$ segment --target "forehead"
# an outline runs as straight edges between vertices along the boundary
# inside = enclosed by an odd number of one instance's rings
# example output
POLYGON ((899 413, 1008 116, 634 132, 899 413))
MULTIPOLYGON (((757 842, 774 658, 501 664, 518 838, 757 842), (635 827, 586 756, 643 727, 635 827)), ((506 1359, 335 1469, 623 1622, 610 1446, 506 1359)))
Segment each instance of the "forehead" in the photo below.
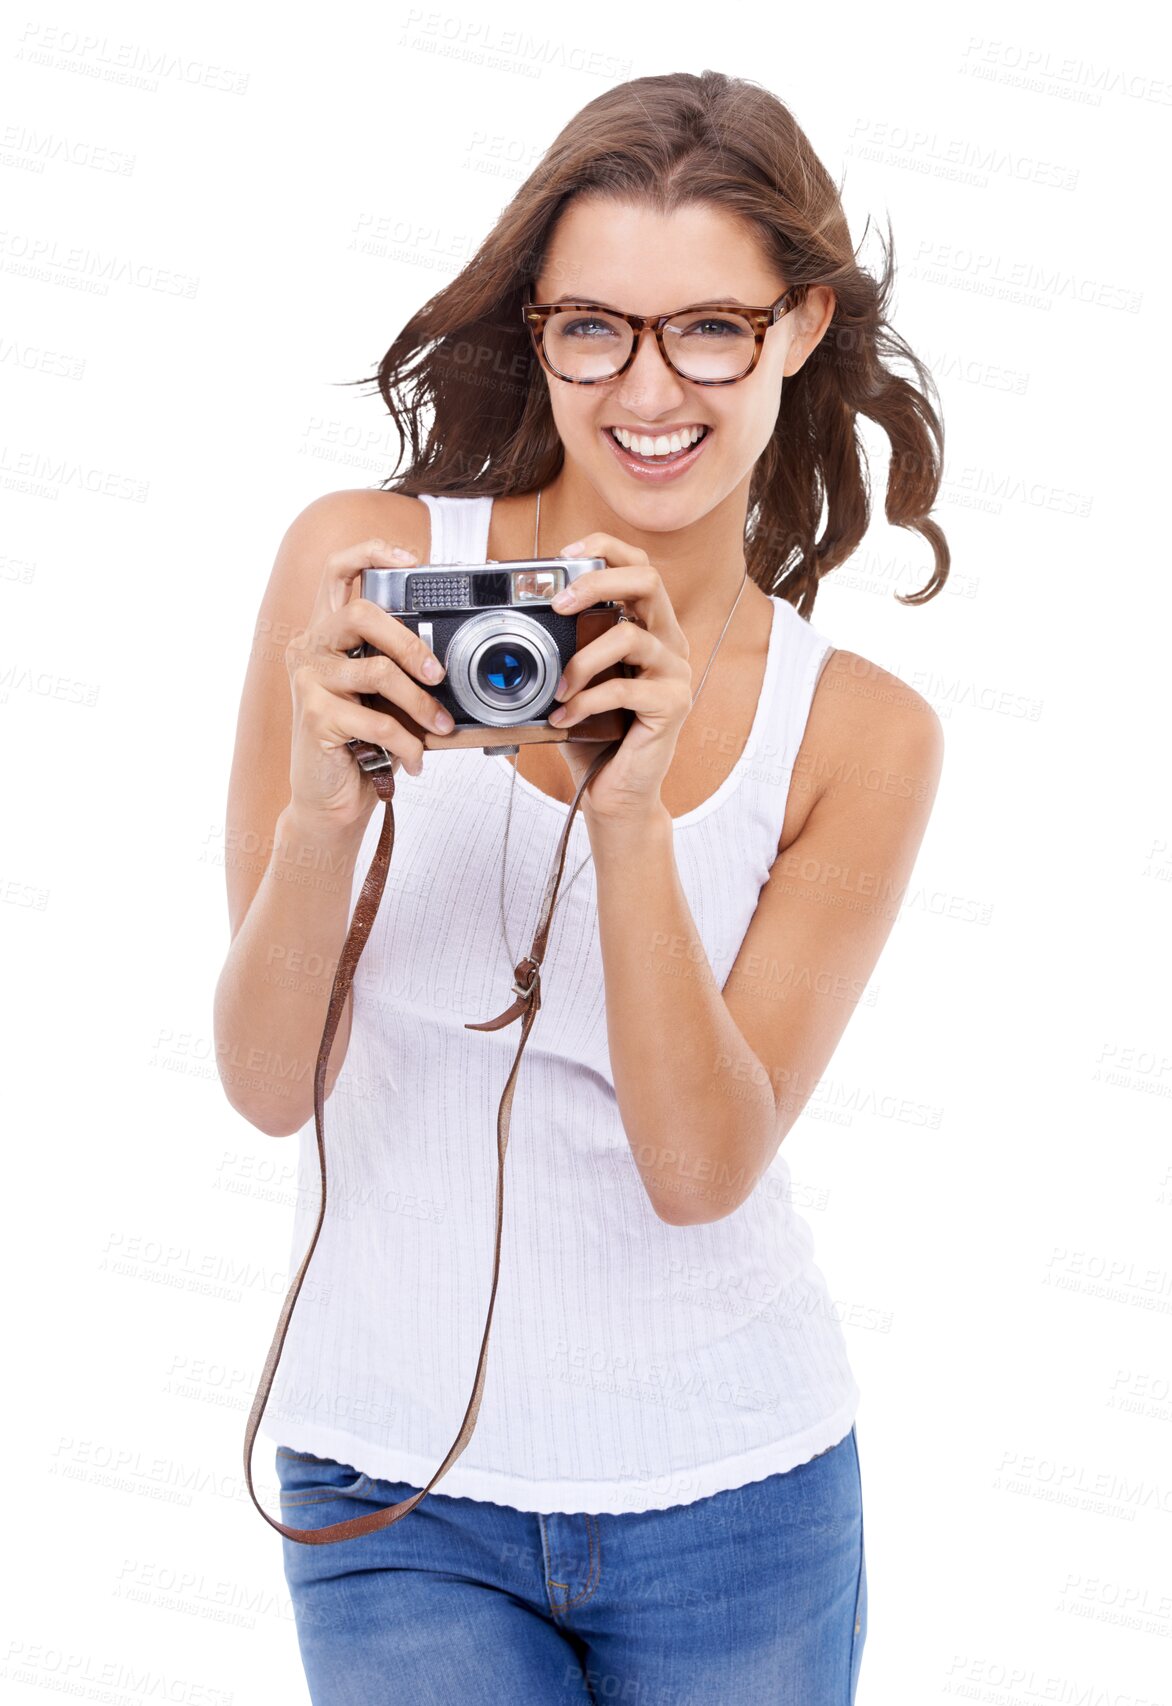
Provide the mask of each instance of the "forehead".
POLYGON ((711 204, 690 204, 667 215, 636 203, 610 201, 602 197, 579 196, 569 204, 555 227, 535 279, 537 301, 572 297, 619 306, 636 313, 653 314, 693 302, 734 298, 751 305, 771 302, 784 288, 784 280, 764 254, 753 226, 711 204))

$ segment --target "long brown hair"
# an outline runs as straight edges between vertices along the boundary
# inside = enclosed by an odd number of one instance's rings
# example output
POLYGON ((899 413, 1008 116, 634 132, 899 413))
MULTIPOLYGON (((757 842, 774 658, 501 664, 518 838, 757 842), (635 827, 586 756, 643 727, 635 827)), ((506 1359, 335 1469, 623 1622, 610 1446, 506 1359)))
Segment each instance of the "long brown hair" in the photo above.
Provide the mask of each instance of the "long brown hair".
POLYGON ((887 322, 894 253, 889 221, 882 274, 876 278, 858 264, 838 191, 787 107, 772 93, 750 80, 707 71, 636 78, 600 94, 572 118, 511 200, 469 264, 408 321, 371 375, 349 383, 378 385, 400 438, 398 465, 409 440, 411 460, 404 474, 381 483, 400 494, 503 495, 538 491, 560 471, 564 458, 543 373, 521 319, 523 285, 539 271, 555 223, 571 197, 584 193, 643 204, 662 214, 701 201, 748 221, 787 285, 833 287, 837 305, 824 337, 782 389, 777 424, 751 475, 745 542, 748 571, 758 586, 791 602, 804 617, 812 615, 819 580, 852 554, 871 519, 868 468, 855 423, 861 413, 883 428, 891 447, 885 506, 887 522, 921 533, 931 545, 935 567, 925 586, 898 599, 923 604, 942 590, 951 557, 942 529, 929 518, 942 475, 943 426, 927 395, 939 397, 930 373, 887 322), (910 363, 916 381, 899 376, 886 364, 894 357, 910 363))

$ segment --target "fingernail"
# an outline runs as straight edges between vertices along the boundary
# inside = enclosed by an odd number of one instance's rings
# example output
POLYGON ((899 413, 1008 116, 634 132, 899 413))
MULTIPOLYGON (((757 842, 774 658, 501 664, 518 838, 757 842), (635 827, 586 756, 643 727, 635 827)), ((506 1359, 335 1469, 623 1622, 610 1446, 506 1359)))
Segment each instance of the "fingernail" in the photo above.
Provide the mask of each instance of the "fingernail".
POLYGON ((436 714, 435 722, 437 730, 445 734, 452 731, 454 727, 454 720, 445 708, 441 708, 436 714))
POLYGON ((424 673, 429 680, 436 681, 440 680, 444 672, 443 666, 437 658, 429 658, 424 665, 424 673))
POLYGON ((567 685, 565 676, 562 675, 555 686, 554 693, 555 699, 561 700, 566 692, 567 685))
POLYGON ((572 606, 575 596, 572 588, 566 588, 559 592, 551 601, 552 607, 557 610, 564 611, 572 606))
POLYGON ((557 723, 564 719, 567 713, 566 707, 559 705, 550 711, 547 720, 553 723, 557 723))
POLYGON ((562 547, 559 555, 564 557, 569 556, 575 556, 581 554, 583 547, 583 541, 579 540, 562 547))
POLYGON ((404 563, 409 562, 413 560, 414 554, 404 548, 396 547, 390 553, 392 560, 404 563))

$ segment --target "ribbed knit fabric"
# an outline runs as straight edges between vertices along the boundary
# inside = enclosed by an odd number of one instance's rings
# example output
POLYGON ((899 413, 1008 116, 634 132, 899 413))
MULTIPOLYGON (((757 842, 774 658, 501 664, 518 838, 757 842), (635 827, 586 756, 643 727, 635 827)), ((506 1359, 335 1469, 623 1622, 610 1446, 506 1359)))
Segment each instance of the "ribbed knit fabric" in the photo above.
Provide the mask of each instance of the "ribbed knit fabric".
MULTIPOLYGON (((506 1163, 502 1261, 481 1411, 472 1439, 429 1497, 465 1496, 538 1512, 625 1512, 681 1505, 794 1467, 848 1434, 860 1396, 808 1225, 791 1203, 790 1172, 782 1151, 738 1210, 710 1224, 669 1226, 651 1208, 620 1119, 610 1068, 593 862, 571 883, 590 846, 578 809, 542 972, 542 1004, 520 1062, 506 1163)), ((482 1336, 493 1262, 497 1108, 519 1039, 520 1020, 494 1033, 465 1030, 509 1004, 514 963, 529 947, 567 807, 517 776, 505 876, 506 947, 500 919, 501 858, 512 771, 508 759, 476 750, 428 752, 419 779, 399 770, 394 803, 396 835, 387 887, 354 981, 353 1028, 344 1065, 325 1110, 329 1190, 326 1221, 297 1306, 261 1431, 293 1449, 341 1460, 375 1477, 425 1486, 446 1454, 466 1413, 482 1336)), ((777 853, 791 774, 829 641, 777 596, 763 688, 746 747, 725 782, 695 809, 674 819, 674 851, 683 889, 719 986, 724 986, 777 853)), ((431 497, 431 562, 484 562, 492 499, 431 497)), ((320 1181, 313 1119, 299 1132, 299 1181, 289 1272, 303 1259, 317 1215, 320 1181)), ((356 900, 383 823, 382 804, 372 814, 353 877, 356 900)))

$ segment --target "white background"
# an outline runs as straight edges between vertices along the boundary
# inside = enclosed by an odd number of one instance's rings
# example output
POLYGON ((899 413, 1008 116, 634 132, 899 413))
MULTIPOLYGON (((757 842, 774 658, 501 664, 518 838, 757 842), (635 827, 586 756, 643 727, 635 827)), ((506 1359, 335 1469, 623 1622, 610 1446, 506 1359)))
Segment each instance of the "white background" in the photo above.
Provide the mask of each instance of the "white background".
MULTIPOLYGON (((976 1700, 1172 1701, 1172 1179, 1167 1120, 1172 1074, 1165 987, 1172 834, 1167 782, 1166 438, 1166 199, 1172 55, 1128 7, 715 8, 707 17, 655 8, 390 9, 344 3, 298 14, 214 3, 180 15, 142 6, 16 8, 2 27, 0 704, 7 762, 4 894, 8 1463, 5 1700, 68 1687, 81 1698, 199 1702, 306 1700, 277 1534, 252 1509, 239 1472, 244 1423, 285 1290, 295 1154, 232 1112, 215 1073, 211 999, 228 944, 222 821, 239 692, 258 603, 282 532, 312 497, 389 477, 396 445, 379 400, 356 387, 415 308, 461 268, 565 120, 611 82, 706 66, 755 78, 788 102, 843 192, 854 240, 890 210, 896 242, 895 326, 936 373, 948 438, 938 518, 953 549, 948 590, 921 610, 894 601, 928 577, 928 546, 882 521, 887 444, 867 426, 877 518, 859 553, 821 588, 815 624, 923 692, 943 720, 947 744, 942 789, 900 917, 871 985, 787 1150, 858 1375, 870 1607, 860 1706, 976 1700)), ((279 1509, 263 1441, 255 1465, 265 1507, 279 1509)))

